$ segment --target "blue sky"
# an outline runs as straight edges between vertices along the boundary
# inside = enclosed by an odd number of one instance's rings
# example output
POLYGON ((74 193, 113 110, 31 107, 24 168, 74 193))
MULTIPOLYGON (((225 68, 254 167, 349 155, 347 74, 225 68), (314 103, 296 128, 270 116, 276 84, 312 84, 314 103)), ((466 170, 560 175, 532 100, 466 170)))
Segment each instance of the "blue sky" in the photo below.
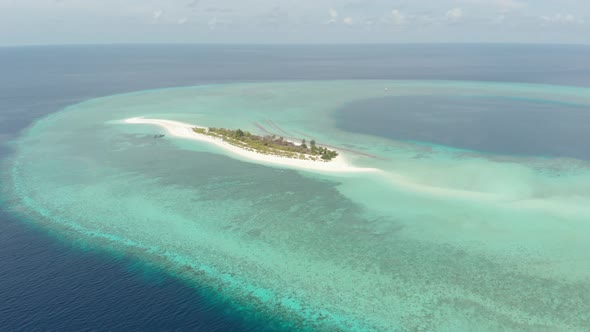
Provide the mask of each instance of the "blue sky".
POLYGON ((358 42, 517 42, 540 43, 579 43, 590 44, 590 0, 340 0, 34 0, 0 0, 0 45, 152 42, 193 43, 335 43, 358 42))

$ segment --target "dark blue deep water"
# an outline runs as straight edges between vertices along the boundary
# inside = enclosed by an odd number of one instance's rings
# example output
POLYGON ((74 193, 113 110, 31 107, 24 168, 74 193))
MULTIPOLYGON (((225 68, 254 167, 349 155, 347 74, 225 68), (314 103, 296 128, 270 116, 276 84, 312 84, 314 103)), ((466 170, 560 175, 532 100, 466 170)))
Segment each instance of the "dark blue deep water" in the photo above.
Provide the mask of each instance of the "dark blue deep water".
MULTIPOLYGON (((431 79, 529 82, 586 86, 590 85, 590 46, 434 45, 264 46, 185 46, 153 45, 149 46, 77 46, 0 48, 0 141, 0 160, 11 155, 10 141, 36 119, 70 105, 90 98, 144 89, 236 81, 317 79, 431 79)), ((67 239, 62 239, 34 226, 29 221, 15 220, 2 204, 0 208, 0 331, 68 331, 101 330, 120 331, 141 330, 254 331, 277 329, 265 318, 248 318, 228 309, 223 303, 212 301, 204 291, 191 287, 159 270, 124 257, 83 247, 67 239)))
POLYGON ((337 125, 347 131, 358 132, 397 140, 416 141, 499 154, 564 157, 590 160, 590 151, 587 144, 590 140, 590 114, 588 105, 569 104, 540 100, 534 100, 504 97, 476 96, 461 97, 451 96, 404 96, 400 97, 386 97, 355 101, 344 105, 336 114, 337 125))

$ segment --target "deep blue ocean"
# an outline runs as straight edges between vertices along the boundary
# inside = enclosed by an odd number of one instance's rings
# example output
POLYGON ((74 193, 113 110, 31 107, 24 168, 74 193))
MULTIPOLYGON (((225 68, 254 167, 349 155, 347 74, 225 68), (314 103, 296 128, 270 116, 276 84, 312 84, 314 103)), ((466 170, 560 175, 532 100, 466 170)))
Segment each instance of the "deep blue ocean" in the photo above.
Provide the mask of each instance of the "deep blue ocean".
MULTIPOLYGON (((343 45, 309 46, 179 45, 120 46, 53 46, 0 48, 0 158, 5 159, 11 155, 11 142, 20 132, 37 119, 68 106, 91 98, 145 89, 240 81, 351 79, 419 79, 521 82, 590 86, 590 46, 490 45, 343 45)), ((30 223, 14 219, 3 203, 0 207, 0 331, 70 331, 101 330, 118 331, 141 330, 251 331, 274 330, 274 326, 264 317, 242 317, 239 312, 230 312, 224 304, 210 301, 207 295, 158 269, 121 256, 88 248, 69 239, 64 239, 30 223)), ((392 139, 434 140, 395 130, 399 136, 392 139)), ((563 152, 555 150, 554 154, 577 157, 586 156, 588 151, 563 152)), ((525 153, 530 144, 525 147, 506 146, 514 149, 513 153, 525 153)), ((416 120, 411 118, 398 118, 401 127, 416 120)), ((436 143, 452 144, 454 133, 449 133, 448 140, 436 143)), ((547 131, 532 128, 533 135, 542 135, 547 131)), ((584 128, 575 128, 580 132, 572 141, 585 134, 584 128)), ((570 138, 553 131, 552 137, 570 138)), ((379 107, 375 107, 374 119, 379 119, 379 107)), ((483 145, 464 147, 486 150, 483 145)), ((371 131, 379 130, 371 123, 371 131)), ((557 121, 548 118, 545 123, 557 121)))

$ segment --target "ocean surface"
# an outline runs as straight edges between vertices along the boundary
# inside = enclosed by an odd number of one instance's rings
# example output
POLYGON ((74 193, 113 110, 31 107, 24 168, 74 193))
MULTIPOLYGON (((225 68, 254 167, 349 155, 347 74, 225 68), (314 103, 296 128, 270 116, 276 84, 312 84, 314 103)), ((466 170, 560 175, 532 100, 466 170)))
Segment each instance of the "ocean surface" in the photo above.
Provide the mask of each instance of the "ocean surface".
POLYGON ((0 323, 4 330, 198 330, 202 331, 323 330, 582 330, 590 325, 590 274, 587 238, 590 233, 590 177, 587 121, 590 102, 590 46, 486 45, 184 46, 157 45, 149 46, 81 46, 0 48, 0 128, 1 148, 0 281, 0 323), (353 164, 381 169, 378 175, 354 176, 310 173, 249 163, 205 145, 170 138, 154 139, 161 128, 121 124, 117 121, 132 116, 158 117, 211 126, 240 127, 253 131, 264 129, 294 138, 307 137, 351 151, 347 157, 353 164))
POLYGON ((499 154, 539 156, 568 157, 586 160, 590 160, 590 150, 585 142, 590 141, 590 114, 586 105, 563 102, 552 102, 546 99, 530 99, 515 97, 503 98, 496 96, 483 96, 475 94, 461 97, 447 96, 428 97, 422 96, 381 97, 352 102, 339 109, 338 116, 339 126, 349 131, 377 135, 395 140, 416 141, 499 154))

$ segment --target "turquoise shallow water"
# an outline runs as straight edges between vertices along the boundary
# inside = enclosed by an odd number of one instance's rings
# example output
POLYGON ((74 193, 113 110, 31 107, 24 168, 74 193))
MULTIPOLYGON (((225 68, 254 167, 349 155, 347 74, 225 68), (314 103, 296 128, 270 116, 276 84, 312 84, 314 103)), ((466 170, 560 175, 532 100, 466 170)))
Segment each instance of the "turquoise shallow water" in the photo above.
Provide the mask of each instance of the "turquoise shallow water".
POLYGON ((148 91, 90 100, 38 121, 15 144, 17 152, 6 168, 4 193, 16 211, 77 239, 136 255, 196 283, 207 285, 237 305, 280 318, 300 328, 355 330, 460 330, 535 329, 580 330, 590 324, 589 238, 590 232, 590 174, 587 161, 576 159, 493 155, 443 146, 392 140, 337 129, 334 112, 351 101, 388 96, 463 96, 512 97, 590 105, 590 94, 587 88, 471 82, 371 81, 302 82, 230 84, 148 91), (162 130, 154 126, 119 124, 118 120, 137 116, 172 119, 207 126, 241 128, 256 132, 271 131, 283 136, 315 138, 319 142, 351 150, 345 155, 354 165, 380 168, 380 174, 319 174, 258 165, 236 159, 212 146, 173 138, 153 139, 162 130))

